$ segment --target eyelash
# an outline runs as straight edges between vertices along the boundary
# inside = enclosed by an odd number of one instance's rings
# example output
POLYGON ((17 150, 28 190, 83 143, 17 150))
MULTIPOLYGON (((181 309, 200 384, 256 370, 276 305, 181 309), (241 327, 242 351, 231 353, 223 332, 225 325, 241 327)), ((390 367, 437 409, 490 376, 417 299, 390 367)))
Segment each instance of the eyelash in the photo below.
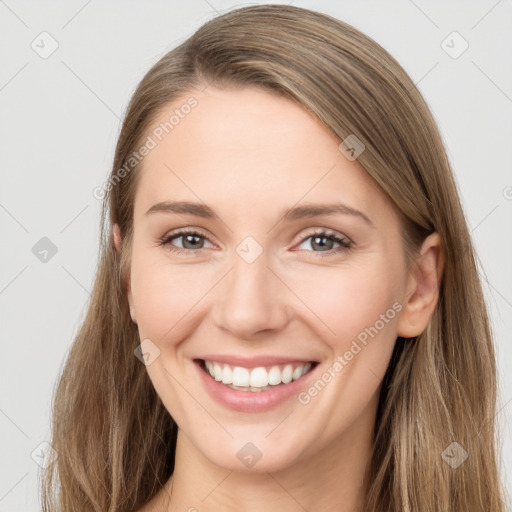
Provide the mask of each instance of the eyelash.
MULTIPOLYGON (((340 244, 340 247, 326 251, 305 251, 308 252, 312 252, 319 255, 334 255, 346 251, 352 247, 352 242, 347 238, 340 238, 334 233, 323 230, 310 233, 309 235, 302 239, 299 245, 302 245, 307 239, 317 237, 326 238, 340 244)), ((165 237, 159 241, 159 246, 167 246, 167 250, 174 253, 198 252, 201 248, 196 250, 184 248, 180 248, 172 245, 171 241, 176 238, 186 235, 195 235, 205 239, 211 243, 207 237, 196 231, 192 230, 180 230, 165 237)))

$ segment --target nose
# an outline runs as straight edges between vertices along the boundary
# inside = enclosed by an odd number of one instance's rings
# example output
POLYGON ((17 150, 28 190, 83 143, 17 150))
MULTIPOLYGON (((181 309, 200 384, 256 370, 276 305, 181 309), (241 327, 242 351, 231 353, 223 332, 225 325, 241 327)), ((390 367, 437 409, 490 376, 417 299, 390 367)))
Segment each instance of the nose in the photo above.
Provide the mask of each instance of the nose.
POLYGON ((230 271, 217 286, 213 316, 215 325, 239 339, 253 340, 261 336, 263 332, 284 329, 291 316, 291 307, 287 302, 291 293, 270 267, 264 253, 250 264, 235 254, 232 260, 232 266, 230 271))

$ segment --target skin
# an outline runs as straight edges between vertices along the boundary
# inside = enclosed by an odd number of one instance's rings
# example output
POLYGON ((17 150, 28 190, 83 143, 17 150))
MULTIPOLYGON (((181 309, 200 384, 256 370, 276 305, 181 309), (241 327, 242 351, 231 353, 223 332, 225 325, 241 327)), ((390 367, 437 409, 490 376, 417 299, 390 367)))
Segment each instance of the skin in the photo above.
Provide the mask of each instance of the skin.
MULTIPOLYGON (((298 511, 351 511, 362 509, 362 482, 371 453, 375 418, 380 388, 397 336, 412 337, 424 331, 437 303, 443 263, 439 236, 434 233, 424 241, 413 270, 408 271, 397 212, 391 202, 356 160, 351 162, 338 150, 339 140, 297 104, 267 91, 253 87, 220 90, 212 86, 192 92, 199 104, 144 159, 134 205, 134 233, 130 274, 126 283, 132 319, 138 324, 141 340, 149 338, 161 352, 146 368, 154 387, 179 427, 175 474, 141 511, 298 511), (192 360, 208 353, 242 355, 291 355, 320 362, 315 372, 318 379, 366 328, 374 325, 397 302, 401 309, 308 404, 299 403, 296 396, 266 412, 236 412, 217 403, 206 393, 192 360), (336 214, 286 221, 281 213, 297 204, 341 202, 364 213, 374 226, 353 215, 336 214), (209 205, 221 220, 174 213, 145 214, 154 203, 172 200, 191 201, 209 205), (184 248, 191 237, 177 237, 165 247, 158 242, 180 228, 192 228, 202 236, 188 252, 172 253, 167 247, 184 248), (334 254, 339 244, 324 238, 325 252, 310 234, 323 228, 353 242, 350 248, 334 254), (235 251, 246 236, 252 236, 264 252, 250 264, 235 251), (244 467, 236 454, 247 442, 252 442, 263 456, 252 468, 244 467)), ((169 105, 154 122, 164 122, 189 94, 169 105)), ((121 241, 118 226, 114 225, 114 242, 120 251, 121 241)))

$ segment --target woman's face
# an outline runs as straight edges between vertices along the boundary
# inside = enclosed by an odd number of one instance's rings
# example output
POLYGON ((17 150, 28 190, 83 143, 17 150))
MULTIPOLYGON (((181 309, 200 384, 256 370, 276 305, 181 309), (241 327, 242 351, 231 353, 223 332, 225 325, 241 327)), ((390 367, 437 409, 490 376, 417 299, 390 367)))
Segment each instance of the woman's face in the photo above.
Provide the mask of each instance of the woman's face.
POLYGON ((398 217, 389 200, 359 164, 339 149, 340 141, 297 104, 258 88, 220 90, 210 86, 202 92, 196 91, 167 106, 155 122, 156 129, 177 112, 171 129, 150 132, 149 153, 144 157, 134 207, 134 229, 129 294, 132 317, 138 326, 149 375, 156 391, 199 458, 232 470, 257 472, 282 469, 321 455, 334 457, 371 439, 380 386, 400 328, 403 304, 408 294, 408 279, 398 217), (181 109, 191 95, 198 101, 195 107, 181 109))

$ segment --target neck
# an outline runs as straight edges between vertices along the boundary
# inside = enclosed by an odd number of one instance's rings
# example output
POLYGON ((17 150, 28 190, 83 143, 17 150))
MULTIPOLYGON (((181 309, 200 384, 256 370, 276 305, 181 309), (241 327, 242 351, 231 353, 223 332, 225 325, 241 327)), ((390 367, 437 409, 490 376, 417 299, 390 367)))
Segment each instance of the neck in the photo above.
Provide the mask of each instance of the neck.
POLYGON ((166 484, 161 495, 165 496, 162 509, 167 512, 182 511, 198 512, 219 511, 255 512, 263 510, 284 512, 300 510, 330 512, 349 512, 362 511, 364 502, 364 481, 367 476, 369 463, 372 452, 375 417, 375 407, 368 407, 341 435, 309 458, 297 458, 290 466, 274 472, 235 472, 215 465, 199 451, 181 429, 178 431, 175 472, 166 484))

